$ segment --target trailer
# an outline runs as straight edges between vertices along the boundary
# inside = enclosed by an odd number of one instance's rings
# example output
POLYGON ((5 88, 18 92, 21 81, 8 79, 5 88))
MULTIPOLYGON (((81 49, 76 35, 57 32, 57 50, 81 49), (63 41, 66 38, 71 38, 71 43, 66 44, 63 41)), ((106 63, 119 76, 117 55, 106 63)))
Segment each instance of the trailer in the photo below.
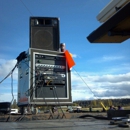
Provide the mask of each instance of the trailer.
POLYGON ((59 105, 57 106, 63 105, 72 104, 71 89, 71 74, 70 70, 69 70, 66 62, 65 55, 63 52, 52 51, 40 49, 29 48, 29 50, 23 53, 17 58, 18 62, 18 107, 21 107, 21 110, 24 112, 23 106, 25 108, 32 107, 32 105, 35 109, 35 107, 44 105, 45 106, 49 105, 52 106, 59 105))

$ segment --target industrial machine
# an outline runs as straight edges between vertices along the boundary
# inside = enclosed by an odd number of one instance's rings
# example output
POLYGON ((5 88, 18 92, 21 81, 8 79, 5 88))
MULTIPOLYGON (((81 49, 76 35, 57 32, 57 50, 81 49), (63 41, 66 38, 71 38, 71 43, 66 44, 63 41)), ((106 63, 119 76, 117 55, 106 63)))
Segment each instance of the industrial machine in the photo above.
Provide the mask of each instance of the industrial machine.
POLYGON ((72 103, 71 92, 71 74, 67 64, 64 52, 53 51, 49 50, 39 49, 33 48, 29 48, 29 50, 25 52, 23 52, 17 57, 18 63, 18 106, 21 107, 29 105, 27 104, 34 105, 65 105, 70 104, 72 103))

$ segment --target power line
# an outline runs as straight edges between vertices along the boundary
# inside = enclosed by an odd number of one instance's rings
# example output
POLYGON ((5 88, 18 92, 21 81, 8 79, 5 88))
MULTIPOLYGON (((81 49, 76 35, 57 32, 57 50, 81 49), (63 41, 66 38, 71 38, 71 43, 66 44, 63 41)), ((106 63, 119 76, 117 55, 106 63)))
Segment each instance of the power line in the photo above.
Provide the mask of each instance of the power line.
POLYGON ((33 15, 29 9, 22 0, 20 0, 21 2, 30 14, 33 16, 33 15))

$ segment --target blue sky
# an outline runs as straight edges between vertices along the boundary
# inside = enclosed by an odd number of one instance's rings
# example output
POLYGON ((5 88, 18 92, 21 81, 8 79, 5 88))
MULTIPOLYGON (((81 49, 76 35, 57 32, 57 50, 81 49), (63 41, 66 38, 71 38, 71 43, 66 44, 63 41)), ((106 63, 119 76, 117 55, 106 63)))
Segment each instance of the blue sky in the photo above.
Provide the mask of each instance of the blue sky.
MULTIPOLYGON (((121 44, 94 44, 90 43, 86 38, 91 32, 102 24, 95 18, 99 13, 111 0, 32 0, 0 0, 0 38, 0 80, 2 80, 10 71, 14 66, 16 62, 16 58, 22 51, 26 51, 29 47, 29 16, 54 17, 60 17, 60 43, 66 43, 66 49, 70 51, 73 55, 74 60, 76 64, 72 70, 72 96, 73 100, 86 100, 95 99, 95 97, 100 99, 105 98, 129 98, 130 96, 130 58, 130 43, 129 39, 121 44)), ((10 101, 12 97, 11 92, 11 80, 9 76, 0 86, 0 101, 10 101)), ((17 68, 13 74, 14 80, 14 94, 16 99, 17 91, 17 68)))

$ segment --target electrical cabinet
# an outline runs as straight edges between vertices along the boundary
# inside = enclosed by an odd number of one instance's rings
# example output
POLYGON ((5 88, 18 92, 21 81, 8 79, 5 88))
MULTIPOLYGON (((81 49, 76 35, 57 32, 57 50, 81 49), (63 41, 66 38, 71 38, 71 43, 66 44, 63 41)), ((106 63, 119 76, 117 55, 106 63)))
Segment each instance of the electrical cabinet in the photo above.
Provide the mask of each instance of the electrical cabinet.
POLYGON ((21 58, 19 62, 18 63, 18 106, 25 106, 29 104, 42 105, 65 105, 70 104, 72 103, 71 90, 71 72, 68 68, 64 52, 53 51, 40 49, 29 48, 29 50, 24 54, 27 56, 23 56, 26 58, 21 58))

